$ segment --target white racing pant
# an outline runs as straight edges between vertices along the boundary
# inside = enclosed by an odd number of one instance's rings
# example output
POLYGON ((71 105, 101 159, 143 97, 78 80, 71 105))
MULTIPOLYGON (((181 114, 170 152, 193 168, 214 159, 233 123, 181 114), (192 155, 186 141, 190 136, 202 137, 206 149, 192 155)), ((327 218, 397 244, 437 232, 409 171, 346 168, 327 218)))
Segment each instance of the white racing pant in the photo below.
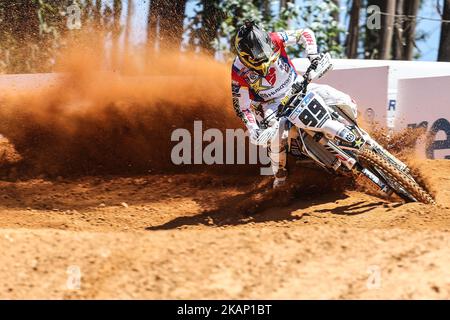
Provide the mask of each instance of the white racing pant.
MULTIPOLYGON (((287 160, 289 125, 287 118, 281 118, 279 121, 279 126, 277 131, 270 143, 268 147, 269 156, 271 160, 271 165, 273 173, 276 175, 279 169, 285 169, 287 160)), ((312 91, 319 95, 328 105, 335 105, 352 119, 357 119, 357 106, 350 96, 342 92, 327 85, 310 84, 308 88, 308 92, 312 91)), ((277 100, 266 104, 261 104, 264 112, 264 117, 267 117, 276 112, 281 101, 277 100)), ((294 127, 292 129, 290 137, 295 138, 298 132, 294 127)))

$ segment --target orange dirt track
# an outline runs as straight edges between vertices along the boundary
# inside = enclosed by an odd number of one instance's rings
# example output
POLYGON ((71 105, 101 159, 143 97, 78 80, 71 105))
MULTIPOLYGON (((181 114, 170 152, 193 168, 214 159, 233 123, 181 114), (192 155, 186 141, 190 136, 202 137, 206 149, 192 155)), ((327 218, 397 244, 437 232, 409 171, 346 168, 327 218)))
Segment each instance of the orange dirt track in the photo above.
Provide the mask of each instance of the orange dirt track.
MULTIPOLYGON (((440 160, 415 161, 414 168, 419 169, 439 205, 404 204, 349 185, 346 179, 335 179, 318 169, 292 170, 292 186, 277 192, 269 191, 271 179, 259 176, 255 167, 233 166, 210 167, 200 166, 175 167, 170 163, 171 133, 174 128, 192 128, 194 120, 203 120, 204 128, 237 128, 242 125, 231 107, 229 66, 197 58, 177 60, 164 55, 160 60, 145 60, 154 63, 149 74, 164 75, 169 71, 182 77, 130 78, 119 77, 116 73, 95 73, 96 54, 94 58, 74 57, 67 76, 37 93, 28 85, 50 83, 38 76, 19 76, 0 81, 0 86, 7 84, 10 97, 0 98, 0 133, 7 137, 11 144, 0 143, 0 299, 19 298, 43 299, 134 298, 150 299, 201 298, 219 299, 234 298, 260 299, 345 298, 450 298, 450 161, 440 160), (81 275, 78 290, 75 272, 81 275)), ((395 139, 398 151, 404 149, 403 140, 395 139)))
POLYGON ((190 298, 271 298, 275 299, 330 298, 450 298, 450 162, 443 160, 421 161, 418 166, 425 178, 436 191, 437 206, 392 202, 357 191, 321 191, 316 187, 297 196, 287 206, 271 207, 276 202, 264 198, 267 194, 261 181, 256 185, 253 178, 224 177, 207 174, 150 175, 129 177, 90 177, 48 180, 38 179, 1 183, 0 234, 1 257, 0 270, 0 298, 54 298, 59 299, 90 298, 190 298), (81 272, 81 286, 78 290, 68 289, 67 284, 71 266, 76 266, 81 272))

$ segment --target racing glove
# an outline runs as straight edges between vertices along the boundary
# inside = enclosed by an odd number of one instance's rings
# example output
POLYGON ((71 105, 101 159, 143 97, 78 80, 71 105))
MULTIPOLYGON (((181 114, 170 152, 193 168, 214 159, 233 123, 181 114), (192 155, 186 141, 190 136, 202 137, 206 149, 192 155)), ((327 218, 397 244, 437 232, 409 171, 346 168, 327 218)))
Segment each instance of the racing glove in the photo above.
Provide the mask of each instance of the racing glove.
POLYGON ((271 126, 266 129, 262 130, 263 129, 256 129, 251 131, 250 134, 250 139, 251 143, 252 143, 259 146, 267 146, 272 139, 275 135, 278 129, 278 122, 276 122, 276 124, 271 126))
POLYGON ((261 129, 251 129, 250 131, 249 129, 249 134, 250 142, 253 144, 258 145, 258 138, 260 135, 262 131, 261 129))
POLYGON ((312 54, 308 55, 308 58, 312 67, 313 70, 317 70, 316 69, 321 58, 321 56, 318 52, 317 54, 312 54))

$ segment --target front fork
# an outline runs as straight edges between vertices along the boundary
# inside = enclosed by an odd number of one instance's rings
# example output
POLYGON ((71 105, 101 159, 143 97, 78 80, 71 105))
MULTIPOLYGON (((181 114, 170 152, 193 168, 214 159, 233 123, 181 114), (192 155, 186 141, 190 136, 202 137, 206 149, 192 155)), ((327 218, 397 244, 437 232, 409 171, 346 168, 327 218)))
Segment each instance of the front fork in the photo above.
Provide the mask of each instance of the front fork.
POLYGON ((379 187, 380 190, 390 195, 394 191, 386 183, 370 170, 361 166, 356 160, 355 158, 342 151, 333 141, 330 140, 326 141, 322 141, 326 143, 325 147, 336 156, 336 162, 334 166, 333 164, 333 168, 336 172, 343 163, 350 171, 362 174, 379 187))
POLYGON ((393 189, 388 185, 384 182, 376 175, 370 170, 366 168, 365 168, 358 164, 356 167, 357 172, 359 172, 362 174, 374 183, 380 188, 380 190, 390 195, 391 194, 393 193, 393 189))
POLYGON ((326 133, 326 138, 321 138, 327 141, 320 141, 326 148, 336 156, 336 165, 332 168, 336 170, 343 164, 350 170, 362 174, 379 187, 381 191, 382 191, 390 195, 394 190, 380 178, 370 170, 361 166, 356 160, 356 159, 340 149, 346 146, 356 150, 365 147, 370 147, 371 149, 375 149, 403 170, 407 170, 407 166, 394 157, 371 138, 368 134, 356 127, 352 126, 347 126, 339 121, 330 119, 323 125, 326 133), (332 141, 337 136, 343 144, 339 146, 332 141))

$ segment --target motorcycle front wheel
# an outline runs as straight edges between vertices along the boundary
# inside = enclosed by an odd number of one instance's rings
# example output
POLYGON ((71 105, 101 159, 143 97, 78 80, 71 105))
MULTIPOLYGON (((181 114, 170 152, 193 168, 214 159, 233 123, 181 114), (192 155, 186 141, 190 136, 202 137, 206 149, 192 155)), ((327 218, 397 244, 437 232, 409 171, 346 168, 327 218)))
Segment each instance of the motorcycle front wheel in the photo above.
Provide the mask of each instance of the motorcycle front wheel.
MULTIPOLYGON (((422 203, 435 205, 436 204, 432 196, 421 186, 415 180, 413 177, 399 169, 380 155, 369 149, 363 149, 358 155, 359 159, 363 161, 373 167, 385 174, 390 180, 395 181, 396 184, 400 185, 409 196, 408 198, 413 198, 417 201, 422 203)), ((405 195, 403 195, 396 190, 395 191, 400 197, 405 198, 405 195)))

